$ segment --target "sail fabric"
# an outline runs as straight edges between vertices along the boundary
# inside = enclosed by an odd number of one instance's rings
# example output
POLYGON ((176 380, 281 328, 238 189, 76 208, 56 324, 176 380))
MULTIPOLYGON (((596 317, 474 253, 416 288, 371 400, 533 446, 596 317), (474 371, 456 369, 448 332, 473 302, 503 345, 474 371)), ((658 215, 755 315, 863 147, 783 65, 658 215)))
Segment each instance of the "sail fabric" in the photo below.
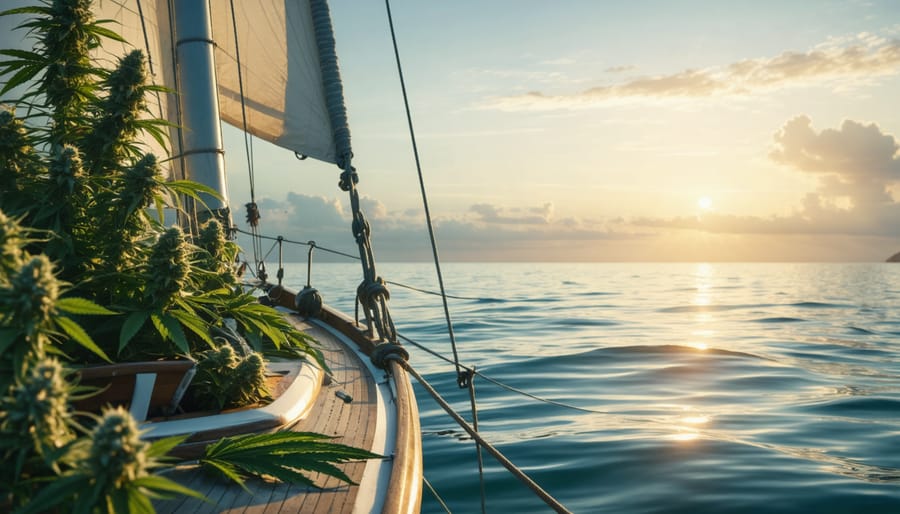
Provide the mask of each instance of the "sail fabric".
MULTIPOLYGON (((222 120, 238 128, 244 129, 241 96, 242 88, 247 122, 246 129, 255 136, 292 151, 326 162, 337 163, 350 154, 349 139, 342 94, 327 9, 317 8, 320 40, 332 39, 330 54, 325 56, 326 67, 329 71, 328 93, 324 82, 311 3, 322 4, 321 0, 209 0, 214 41, 216 45, 216 68, 220 114, 222 120), (238 76, 238 54, 242 75, 238 76)), ((108 26, 122 35, 129 44, 106 41, 99 55, 112 68, 118 58, 134 48, 142 48, 149 55, 153 81, 174 91, 178 90, 173 51, 172 10, 179 0, 94 0, 95 18, 116 20, 108 26)), ((150 99, 150 113, 179 124, 176 94, 161 93, 150 99)), ((30 42, 23 42, 20 32, 13 37, 2 37, 5 48, 30 48, 30 42)), ((157 154, 179 155, 177 131, 173 135, 169 152, 162 151, 152 142, 147 142, 157 154)), ((28 0, 9 0, 11 8, 31 4, 28 0)))
MULTIPOLYGON (((243 130, 246 114, 246 130, 255 136, 297 153, 330 163, 339 162, 324 87, 314 24, 309 0, 209 0, 215 54, 219 109, 222 120, 243 130), (239 56, 241 69, 238 74, 239 56)), ((121 34, 132 44, 146 48, 151 57, 156 80, 174 91, 178 89, 173 65, 173 38, 170 20, 173 1, 169 0, 97 0, 97 17, 115 19, 121 23, 121 34), (143 31, 145 26, 148 34, 146 40, 143 31)), ((163 98, 159 111, 177 125, 175 98, 163 98)))
POLYGON ((213 34, 217 44, 216 63, 220 111, 223 120, 237 127, 243 127, 239 78, 242 79, 248 131, 256 136, 282 147, 319 160, 334 163, 339 162, 324 88, 319 54, 309 0, 242 0, 233 2, 236 24, 232 23, 231 2, 227 0, 211 0, 213 34), (240 55, 241 77, 236 72, 240 55))
MULTIPOLYGON (((279 146, 322 161, 334 163, 339 161, 324 87, 310 0, 209 0, 213 35, 216 46, 216 67, 219 109, 222 120, 244 130, 244 117, 246 113, 246 130, 256 136, 279 146), (241 74, 237 74, 240 56, 241 74)), ((132 17, 140 10, 150 36, 148 49, 157 67, 154 71, 167 87, 177 90, 172 62, 172 33, 169 21, 172 0, 99 0, 102 15, 122 21, 123 36, 136 45, 144 41, 139 18, 132 17)), ((175 124, 173 102, 169 101, 170 108, 164 109, 175 124)), ((349 153, 349 133, 347 147, 344 151, 349 153)), ((339 107, 343 109, 342 95, 339 107)))
MULTIPOLYGON (((175 156, 181 153, 180 134, 178 128, 177 81, 174 62, 174 42, 171 27, 170 3, 165 0, 94 0, 94 12, 96 20, 113 20, 106 26, 123 36, 125 43, 107 40, 97 50, 97 55, 105 67, 112 68, 120 57, 137 48, 143 50, 147 59, 151 82, 168 88, 169 92, 156 92, 148 96, 148 115, 170 121, 174 125, 170 130, 170 143, 165 149, 150 137, 145 142, 150 151, 163 159, 167 156, 175 156)), ((165 161, 170 180, 185 178, 180 159, 165 161)))

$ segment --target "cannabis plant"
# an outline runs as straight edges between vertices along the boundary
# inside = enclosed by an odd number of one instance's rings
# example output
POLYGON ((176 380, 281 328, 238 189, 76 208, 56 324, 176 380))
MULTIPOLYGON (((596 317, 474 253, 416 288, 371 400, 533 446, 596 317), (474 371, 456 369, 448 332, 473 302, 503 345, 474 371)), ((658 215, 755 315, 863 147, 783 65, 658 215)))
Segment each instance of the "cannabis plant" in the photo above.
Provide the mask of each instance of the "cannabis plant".
POLYGON ((266 387, 266 366, 259 353, 238 351, 227 342, 200 354, 197 366, 197 372, 192 383, 192 399, 202 409, 220 410, 224 408, 245 405, 268 399, 270 394, 266 387))
MULTIPOLYGON (((105 40, 123 41, 104 21, 92 18, 90 0, 40 0, 38 5, 5 11, 2 15, 30 15, 19 27, 33 41, 32 50, 0 50, 0 98, 22 85, 28 88, 19 98, 2 100, 0 111, 0 459, 0 510, 20 512, 152 512, 151 498, 194 493, 153 473, 162 465, 161 457, 181 440, 143 441, 132 417, 120 407, 89 415, 74 414, 70 403, 80 393, 70 366, 102 362, 164 358, 198 358, 228 348, 210 334, 232 320, 249 345, 235 366, 244 376, 221 406, 259 400, 264 366, 260 351, 311 355, 322 362, 309 337, 297 331, 276 312, 238 290, 232 270, 237 252, 219 223, 208 223, 195 237, 162 225, 162 206, 181 208, 183 197, 201 203, 201 195, 216 195, 209 188, 187 181, 165 181, 158 157, 147 153, 138 138, 149 136, 165 146, 166 122, 147 115, 145 95, 161 89, 147 83, 146 58, 139 49, 128 53, 107 70, 95 63, 90 54, 105 40)), ((298 463, 329 474, 333 469, 316 463, 371 455, 338 445, 328 452, 318 452, 314 443, 308 456, 298 440, 262 437, 256 459, 289 456, 298 463)), ((224 470, 222 454, 209 458, 210 465, 224 470)))
POLYGON ((238 251, 218 222, 208 222, 195 237, 161 225, 162 205, 181 206, 182 196, 201 203, 201 194, 217 194, 208 188, 188 181, 166 181, 157 156, 145 153, 138 136, 154 138, 165 146, 167 123, 148 115, 145 96, 161 88, 147 83, 146 58, 140 50, 130 51, 109 71, 91 61, 91 53, 104 39, 121 40, 102 20, 94 20, 88 0, 45 0, 36 6, 10 10, 3 14, 28 14, 34 17, 20 25, 35 39, 33 50, 0 50, 0 76, 6 79, 0 95, 28 83, 34 84, 21 98, 8 101, 10 108, 0 113, 0 210, 46 236, 29 242, 30 254, 46 254, 57 266, 59 279, 69 283, 77 294, 120 314, 114 316, 79 320, 84 332, 98 342, 98 352, 79 341, 63 338, 56 342, 65 353, 82 362, 96 361, 100 353, 121 360, 192 357, 216 347, 209 330, 234 318, 255 351, 284 351, 312 355, 322 362, 310 340, 239 290, 233 270, 238 251), (28 114, 23 119, 16 116, 19 110, 28 114), (150 205, 161 215, 151 215, 150 205))

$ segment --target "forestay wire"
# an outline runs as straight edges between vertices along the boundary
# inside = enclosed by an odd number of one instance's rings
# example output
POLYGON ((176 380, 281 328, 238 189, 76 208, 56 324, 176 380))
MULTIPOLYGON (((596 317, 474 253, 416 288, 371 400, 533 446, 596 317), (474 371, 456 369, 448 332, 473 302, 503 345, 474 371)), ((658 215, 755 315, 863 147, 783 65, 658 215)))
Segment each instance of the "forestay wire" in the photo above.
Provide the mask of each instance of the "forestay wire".
POLYGON ((522 482, 556 512, 561 513, 571 513, 566 507, 543 489, 496 448, 486 440, 453 409, 421 375, 404 360, 396 356, 390 356, 405 370, 416 379, 419 383, 445 411, 452 418, 476 441, 480 448, 484 448, 489 453, 513 475, 522 482))
POLYGON ((246 206, 247 211, 246 220, 249 225, 254 236, 252 240, 256 274, 261 280, 265 281, 267 277, 264 262, 265 258, 260 258, 262 249, 258 235, 258 229, 260 218, 259 208, 255 200, 255 180, 252 136, 249 132, 248 126, 240 49, 234 1, 229 1, 235 48, 235 57, 237 70, 243 129, 245 148, 249 179, 250 196, 251 200, 246 206))
POLYGON ((445 289, 431 216, 426 193, 422 169, 418 151, 408 98, 391 11, 390 0, 385 0, 386 10, 404 103, 409 131, 413 150, 424 210, 439 286, 443 301, 443 307, 457 374, 457 383, 460 388, 468 387, 469 374, 463 372, 460 366, 458 352, 448 305, 446 300, 445 289))

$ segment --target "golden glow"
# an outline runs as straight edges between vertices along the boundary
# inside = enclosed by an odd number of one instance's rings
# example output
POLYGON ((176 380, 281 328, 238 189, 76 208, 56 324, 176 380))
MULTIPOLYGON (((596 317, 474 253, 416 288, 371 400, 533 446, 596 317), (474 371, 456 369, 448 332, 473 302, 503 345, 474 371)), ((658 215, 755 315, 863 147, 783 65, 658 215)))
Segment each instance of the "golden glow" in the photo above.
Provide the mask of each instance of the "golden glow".
POLYGON ((713 206, 712 199, 708 196, 701 196, 697 201, 698 207, 702 210, 711 210, 713 206))

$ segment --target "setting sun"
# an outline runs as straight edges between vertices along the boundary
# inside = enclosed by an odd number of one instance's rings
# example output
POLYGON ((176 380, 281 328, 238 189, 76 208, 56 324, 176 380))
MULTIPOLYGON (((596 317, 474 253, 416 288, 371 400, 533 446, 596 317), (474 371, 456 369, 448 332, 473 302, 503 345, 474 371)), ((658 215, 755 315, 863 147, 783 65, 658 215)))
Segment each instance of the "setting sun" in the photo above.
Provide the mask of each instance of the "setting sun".
POLYGON ((707 196, 701 196, 697 201, 698 207, 702 210, 711 210, 713 203, 711 198, 707 196))

